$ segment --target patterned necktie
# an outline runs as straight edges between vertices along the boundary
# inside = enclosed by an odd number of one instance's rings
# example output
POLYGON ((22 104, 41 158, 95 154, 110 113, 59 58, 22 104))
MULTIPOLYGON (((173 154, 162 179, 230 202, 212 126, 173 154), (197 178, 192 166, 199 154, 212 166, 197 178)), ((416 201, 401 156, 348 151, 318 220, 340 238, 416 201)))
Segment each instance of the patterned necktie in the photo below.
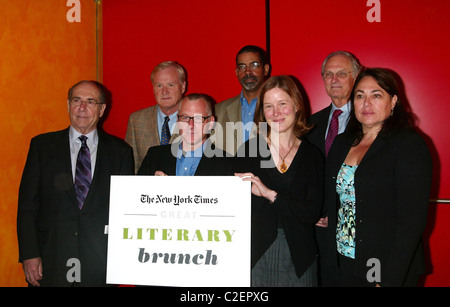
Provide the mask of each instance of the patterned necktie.
POLYGON ((170 137, 171 137, 168 123, 169 121, 169 116, 166 116, 164 122, 163 127, 162 125, 161 138, 161 145, 164 145, 169 144, 170 137))
POLYGON ((344 111, 336 109, 333 113, 331 121, 329 127, 327 136, 325 141, 325 145, 326 155, 328 155, 329 149, 330 149, 335 137, 338 133, 339 127, 339 123, 338 119, 339 115, 344 111))
POLYGON ((78 154, 76 166, 75 181, 75 190, 79 208, 81 209, 84 203, 86 197, 88 193, 91 182, 91 161, 89 148, 88 148, 86 143, 87 137, 83 135, 78 138, 81 140, 82 144, 78 154))

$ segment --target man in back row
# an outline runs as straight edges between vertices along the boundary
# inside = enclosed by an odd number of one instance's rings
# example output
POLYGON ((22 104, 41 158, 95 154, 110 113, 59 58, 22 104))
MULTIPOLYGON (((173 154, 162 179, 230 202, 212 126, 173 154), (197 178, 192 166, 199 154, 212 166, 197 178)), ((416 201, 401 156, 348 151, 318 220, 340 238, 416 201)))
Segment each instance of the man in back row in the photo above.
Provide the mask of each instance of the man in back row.
POLYGON ((216 129, 213 138, 217 145, 219 147, 231 154, 235 154, 240 145, 252 137, 256 135, 256 127, 253 125, 255 108, 261 87, 269 75, 270 69, 266 53, 260 46, 248 45, 240 49, 236 57, 236 64, 235 73, 241 85, 241 93, 234 97, 226 100, 214 106, 218 124, 220 124, 222 130, 222 134, 216 129), (235 129, 227 131, 227 122, 232 125, 237 124, 235 129), (231 134, 226 132, 232 132, 231 134))
POLYGON ((344 51, 336 51, 328 55, 323 62, 321 72, 325 87, 326 93, 330 97, 331 101, 330 105, 323 109, 315 113, 310 117, 310 121, 314 126, 313 130, 306 136, 308 140, 319 148, 326 157, 336 134, 331 135, 329 127, 333 120, 337 120, 338 123, 337 134, 344 132, 350 115, 351 108, 350 97, 353 86, 357 76, 361 70, 361 66, 356 58, 351 53, 344 51))
POLYGON ((131 114, 129 118, 125 141, 132 146, 134 154, 135 166, 135 171, 137 172, 149 148, 153 146, 168 144, 173 141, 173 134, 174 126, 177 120, 178 105, 181 100, 186 89, 186 74, 184 68, 176 62, 172 61, 166 61, 158 64, 151 73, 151 80, 154 96, 157 104, 147 108, 139 110, 131 114))
MULTIPOLYGON (((331 100, 330 105, 312 115, 309 120, 314 126, 312 130, 306 135, 307 139, 322 151, 326 158, 336 135, 344 132, 351 112, 351 105, 350 98, 352 89, 355 81, 362 67, 354 55, 345 51, 337 51, 329 54, 323 62, 321 72, 327 94, 331 100)), ((319 261, 323 255, 324 249, 323 245, 325 232, 328 225, 328 219, 327 212, 323 212, 322 216, 316 224, 316 236, 319 252, 319 261)), ((320 260, 319 263, 319 282, 323 287, 328 285, 321 283, 324 278, 320 260)))

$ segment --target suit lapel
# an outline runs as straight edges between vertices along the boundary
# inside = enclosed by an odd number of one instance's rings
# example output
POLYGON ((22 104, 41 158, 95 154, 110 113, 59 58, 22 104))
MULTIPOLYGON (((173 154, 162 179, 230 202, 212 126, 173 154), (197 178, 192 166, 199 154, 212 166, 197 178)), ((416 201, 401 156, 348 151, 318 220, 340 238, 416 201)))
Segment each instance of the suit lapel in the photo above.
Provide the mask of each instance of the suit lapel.
POLYGON ((368 160, 369 160, 375 155, 379 152, 380 149, 385 148, 384 144, 386 143, 387 139, 385 136, 379 135, 378 135, 362 159, 360 163, 360 165, 364 164, 368 160))
POLYGON ((229 122, 237 122, 242 121, 241 118, 242 118, 241 113, 240 97, 238 96, 236 100, 227 107, 227 117, 229 122))
POLYGON ((215 156, 214 152, 215 150, 215 146, 210 140, 206 140, 207 144, 205 144, 205 148, 198 166, 194 175, 197 176, 208 175, 213 171, 215 171, 214 166, 215 156), (207 152, 207 155, 205 155, 205 152, 207 152))
POLYGON ((149 120, 144 120, 142 123, 143 128, 145 132, 144 135, 143 142, 145 142, 146 143, 142 145, 147 149, 152 146, 159 145, 160 145, 160 141, 158 132, 157 121, 157 110, 156 105, 155 107, 149 108, 149 112, 147 116, 149 120))
POLYGON ((58 176, 58 184, 67 192, 68 196, 72 201, 78 208, 78 204, 75 191, 74 180, 73 182, 74 175, 72 171, 72 166, 70 148, 69 131, 69 127, 61 132, 59 140, 53 144, 53 146, 50 150, 54 155, 53 159, 58 165, 54 167, 61 173, 58 176))
POLYGON ((104 184, 105 180, 110 180, 108 166, 112 164, 110 162, 111 156, 107 153, 110 152, 109 144, 105 138, 103 132, 100 130, 98 130, 98 145, 97 150, 96 161, 93 178, 83 207, 84 208, 90 203, 90 199, 92 198, 95 191, 99 191, 104 184))
POLYGON ((331 104, 330 106, 326 108, 326 110, 318 119, 317 127, 318 131, 318 134, 320 138, 320 148, 324 154, 325 152, 325 141, 326 133, 328 126, 328 121, 331 110, 331 104))

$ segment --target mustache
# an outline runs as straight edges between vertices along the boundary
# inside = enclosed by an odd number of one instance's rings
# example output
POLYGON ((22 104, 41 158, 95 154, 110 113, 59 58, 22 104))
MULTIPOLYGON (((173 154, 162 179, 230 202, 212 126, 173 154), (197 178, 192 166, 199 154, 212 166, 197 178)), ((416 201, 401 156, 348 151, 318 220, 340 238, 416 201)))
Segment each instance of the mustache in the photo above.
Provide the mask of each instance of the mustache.
POLYGON ((242 78, 242 82, 243 80, 244 82, 248 80, 250 80, 255 82, 259 79, 257 77, 253 76, 245 76, 242 78))

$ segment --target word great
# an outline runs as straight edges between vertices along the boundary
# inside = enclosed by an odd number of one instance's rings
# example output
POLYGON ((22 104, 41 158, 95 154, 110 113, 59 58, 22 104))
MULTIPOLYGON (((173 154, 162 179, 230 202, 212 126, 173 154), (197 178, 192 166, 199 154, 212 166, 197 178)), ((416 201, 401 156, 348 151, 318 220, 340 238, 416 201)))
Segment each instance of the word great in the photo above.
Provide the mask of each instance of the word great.
POLYGON ((185 229, 170 229, 142 228, 138 228, 131 230, 128 228, 123 228, 123 235, 122 239, 127 240, 135 239, 136 240, 155 240, 172 241, 170 240, 179 241, 189 241, 226 242, 232 242, 232 238, 236 230, 198 230, 192 231, 185 229))

